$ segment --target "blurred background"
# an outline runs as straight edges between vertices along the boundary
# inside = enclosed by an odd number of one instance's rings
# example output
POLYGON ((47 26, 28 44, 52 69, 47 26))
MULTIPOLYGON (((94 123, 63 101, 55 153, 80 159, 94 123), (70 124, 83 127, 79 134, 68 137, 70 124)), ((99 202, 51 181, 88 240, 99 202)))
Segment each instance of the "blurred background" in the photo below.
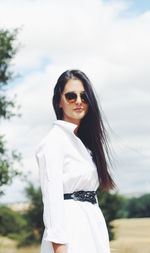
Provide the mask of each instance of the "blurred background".
MULTIPOLYGON (((150 73, 149 69, 150 63, 150 2, 146 0, 65 0, 0 0, 0 89, 1 93, 0 98, 1 111, 0 116, 0 162, 0 205, 12 207, 16 210, 28 210, 29 201, 33 200, 34 193, 38 194, 39 181, 38 169, 35 158, 35 150, 37 145, 48 132, 55 117, 52 105, 53 89, 60 74, 68 69, 76 68, 85 72, 92 82, 104 114, 105 123, 108 130, 113 156, 113 163, 112 174, 117 185, 116 192, 110 193, 111 197, 117 196, 118 209, 121 213, 109 219, 122 218, 138 218, 137 213, 130 215, 129 208, 122 199, 135 201, 137 198, 142 205, 147 205, 147 202, 140 202, 141 196, 149 196, 150 190, 150 137, 149 133, 150 125, 149 111, 150 107, 150 73)), ((150 213, 140 213, 140 217, 150 217, 150 213)), ((136 206, 135 202, 130 204, 132 208, 136 206)), ((145 249, 145 253, 150 252, 150 249, 145 249)), ((127 251, 115 251, 122 253, 127 251)), ((137 248, 136 253, 140 252, 137 248)), ((141 208, 137 206, 136 210, 141 208)), ((130 253, 134 252, 130 249, 130 253)))

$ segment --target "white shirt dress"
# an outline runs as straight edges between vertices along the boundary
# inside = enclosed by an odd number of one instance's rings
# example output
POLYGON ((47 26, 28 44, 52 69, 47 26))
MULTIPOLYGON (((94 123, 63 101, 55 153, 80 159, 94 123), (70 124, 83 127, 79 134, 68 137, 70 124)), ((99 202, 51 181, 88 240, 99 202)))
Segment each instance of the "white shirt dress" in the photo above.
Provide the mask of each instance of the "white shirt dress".
POLYGON ((86 201, 84 202, 71 199, 64 200, 64 193, 71 193, 75 191, 95 191, 98 189, 99 185, 97 170, 89 151, 78 137, 73 133, 77 125, 72 123, 61 120, 55 120, 52 127, 46 136, 36 148, 36 152, 35 154, 39 168, 40 176, 40 180, 44 206, 43 217, 45 228, 41 245, 41 253, 54 253, 52 242, 63 244, 66 244, 67 253, 110 253, 109 240, 108 233, 104 217, 98 205, 98 200, 96 195, 96 205, 86 201))

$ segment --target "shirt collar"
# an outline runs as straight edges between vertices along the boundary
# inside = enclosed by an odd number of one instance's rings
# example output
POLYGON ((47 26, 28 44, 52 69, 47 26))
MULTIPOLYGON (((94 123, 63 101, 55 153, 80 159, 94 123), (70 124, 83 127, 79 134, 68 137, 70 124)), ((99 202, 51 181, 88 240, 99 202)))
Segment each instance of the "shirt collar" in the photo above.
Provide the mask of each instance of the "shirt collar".
POLYGON ((77 127, 78 125, 67 121, 61 120, 56 120, 52 123, 55 125, 61 126, 66 129, 70 131, 70 132, 74 132, 74 131, 77 127))

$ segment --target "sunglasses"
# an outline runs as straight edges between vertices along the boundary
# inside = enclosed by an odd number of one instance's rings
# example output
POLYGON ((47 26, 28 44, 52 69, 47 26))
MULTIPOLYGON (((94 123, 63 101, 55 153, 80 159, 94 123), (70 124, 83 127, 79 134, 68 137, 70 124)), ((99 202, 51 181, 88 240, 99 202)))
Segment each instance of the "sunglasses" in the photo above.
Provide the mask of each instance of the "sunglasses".
MULTIPOLYGON (((66 99, 68 103, 72 103, 76 102, 77 98, 77 94, 74 92, 68 92, 64 94, 66 99)), ((88 104, 88 100, 86 94, 85 93, 81 93, 80 96, 82 102, 86 104, 88 104)))

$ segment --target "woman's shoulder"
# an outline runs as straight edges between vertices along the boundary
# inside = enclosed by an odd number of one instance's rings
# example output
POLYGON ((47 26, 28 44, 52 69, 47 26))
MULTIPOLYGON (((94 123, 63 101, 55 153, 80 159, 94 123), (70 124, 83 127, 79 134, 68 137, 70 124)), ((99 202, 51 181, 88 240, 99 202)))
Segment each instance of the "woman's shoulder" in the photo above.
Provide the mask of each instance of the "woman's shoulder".
POLYGON ((35 152, 36 154, 42 151, 47 147, 55 149, 58 148, 60 149, 62 145, 63 148, 63 144, 65 140, 65 135, 63 131, 62 132, 61 128, 57 127, 57 125, 53 124, 51 128, 48 132, 38 144, 35 149, 35 152))

